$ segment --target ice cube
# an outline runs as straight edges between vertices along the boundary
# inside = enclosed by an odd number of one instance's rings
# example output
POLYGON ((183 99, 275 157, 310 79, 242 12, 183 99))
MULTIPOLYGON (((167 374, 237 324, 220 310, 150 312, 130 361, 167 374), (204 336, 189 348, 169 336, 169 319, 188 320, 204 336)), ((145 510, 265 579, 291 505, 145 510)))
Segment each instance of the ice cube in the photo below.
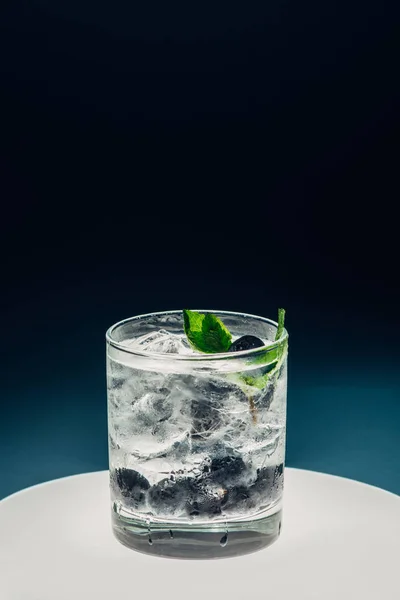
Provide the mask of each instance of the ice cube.
POLYGON ((164 385, 168 375, 151 371, 130 368, 124 382, 115 385, 115 378, 109 378, 108 395, 110 407, 111 411, 116 413, 120 411, 130 411, 136 402, 140 402, 148 395, 156 391, 158 396, 169 395, 169 388, 164 385))
POLYGON ((190 413, 190 406, 179 388, 179 376, 171 374, 163 375, 146 371, 132 381, 126 383, 126 389, 121 390, 129 396, 117 409, 111 409, 109 422, 110 430, 115 440, 127 454, 131 454, 139 459, 148 460, 159 457, 182 458, 189 453, 189 438, 192 420, 190 413))
POLYGON ((197 377, 192 379, 190 396, 191 400, 191 412, 193 421, 192 434, 192 439, 201 439, 210 443, 215 442, 224 435, 226 427, 233 422, 236 426, 237 416, 247 410, 247 400, 243 391, 236 385, 223 379, 213 378, 197 377))
POLYGON ((259 392, 254 395, 254 404, 258 410, 262 409, 263 410, 269 410, 274 397, 276 385, 276 377, 274 377, 269 380, 264 388, 259 392))
POLYGON ((189 344, 184 336, 172 333, 164 329, 160 329, 159 331, 152 332, 134 340, 129 340, 129 346, 133 349, 141 350, 146 352, 164 354, 194 354, 189 344))

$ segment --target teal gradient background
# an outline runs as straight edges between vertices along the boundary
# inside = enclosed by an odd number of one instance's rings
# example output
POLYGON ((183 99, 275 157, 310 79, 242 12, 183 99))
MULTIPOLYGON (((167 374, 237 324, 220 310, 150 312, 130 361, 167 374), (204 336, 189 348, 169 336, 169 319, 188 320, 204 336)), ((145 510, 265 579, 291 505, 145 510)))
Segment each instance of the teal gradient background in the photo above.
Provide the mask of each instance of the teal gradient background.
MULTIPOLYGON (((39 323, 33 328, 25 323, 24 329, 9 349, 0 432, 1 447, 0 460, 0 497, 5 496, 25 487, 57 477, 107 468, 107 440, 104 331, 112 321, 128 315, 127 308, 119 311, 114 307, 98 307, 92 311, 90 304, 77 315, 66 314, 65 318, 39 323), (57 339, 52 336, 56 327, 60 327, 64 334, 57 339)), ((400 391, 398 373, 398 350, 387 348, 383 358, 374 346, 374 341, 365 337, 367 327, 348 331, 344 342, 342 332, 325 315, 313 316, 305 311, 297 312, 288 305, 287 324, 290 334, 288 396, 287 465, 345 476, 400 493, 399 455, 400 391)), ((260 308, 260 303, 243 299, 236 304, 228 301, 228 308, 235 309, 245 304, 249 309, 260 308)), ((184 295, 191 306, 199 298, 204 301, 204 291, 184 295)), ((156 308, 155 301, 137 307, 141 311, 156 308)), ((271 305, 267 314, 273 314, 275 307, 271 305)), ((180 295, 177 290, 170 295, 180 295)))
POLYGON ((287 465, 345 476, 400 493, 400 287, 398 277, 398 147, 399 143, 398 36, 395 3, 376 0, 214 2, 130 2, 123 6, 91 0, 14 0, 0 5, 0 96, 2 101, 0 148, 1 230, 0 497, 53 478, 107 468, 105 331, 111 324, 136 314, 187 307, 240 311, 274 318, 280 305, 286 308, 290 336, 288 398, 287 465))

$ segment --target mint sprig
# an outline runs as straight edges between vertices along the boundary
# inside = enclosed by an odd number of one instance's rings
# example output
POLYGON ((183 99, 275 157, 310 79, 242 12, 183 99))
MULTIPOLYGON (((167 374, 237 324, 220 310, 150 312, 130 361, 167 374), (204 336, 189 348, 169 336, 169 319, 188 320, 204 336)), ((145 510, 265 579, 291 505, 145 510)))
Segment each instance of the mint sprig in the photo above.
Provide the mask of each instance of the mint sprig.
POLYGON ((231 345, 232 339, 232 335, 220 319, 211 313, 201 313, 185 309, 183 310, 184 330, 190 345, 195 349, 205 353, 214 353, 227 352, 231 345))
MULTIPOLYGON (((285 342, 275 349, 268 352, 267 357, 268 355, 269 362, 265 364, 266 357, 262 355, 254 359, 254 363, 264 363, 265 366, 259 368, 263 371, 257 375, 250 375, 243 372, 240 376, 241 380, 248 386, 257 388, 261 390, 277 375, 282 364, 286 356, 287 342, 286 340, 285 342)), ((279 307, 278 312, 278 325, 275 336, 275 340, 277 340, 282 336, 284 329, 285 313, 285 309, 279 307)))
POLYGON ((285 314, 285 309, 279 307, 278 312, 278 326, 275 337, 275 340, 278 340, 281 336, 283 332, 284 328, 285 314))
MULTIPOLYGON (((211 313, 201 313, 185 309, 183 310, 184 330, 189 342, 194 349, 206 353, 212 353, 227 352, 232 344, 232 334, 220 319, 211 313)), ((267 357, 263 355, 255 358, 254 363, 263 362, 260 366, 261 373, 257 376, 251 375, 245 372, 240 374, 228 374, 245 388, 245 392, 248 399, 253 422, 257 424, 257 411, 253 397, 256 389, 262 390, 272 378, 277 375, 280 367, 286 355, 287 342, 267 353, 267 357), (267 364, 264 362, 269 359, 267 364)), ((280 338, 284 330, 285 309, 279 308, 278 313, 278 325, 275 340, 280 338)))

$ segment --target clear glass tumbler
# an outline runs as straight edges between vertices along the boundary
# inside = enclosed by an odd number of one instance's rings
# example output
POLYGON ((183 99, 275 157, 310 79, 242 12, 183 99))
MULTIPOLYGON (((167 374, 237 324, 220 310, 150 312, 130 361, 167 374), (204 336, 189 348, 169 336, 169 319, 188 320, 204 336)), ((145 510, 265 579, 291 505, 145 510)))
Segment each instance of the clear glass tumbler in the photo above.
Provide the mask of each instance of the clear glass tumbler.
POLYGON ((121 543, 139 551, 160 556, 188 558, 212 558, 241 555, 261 549, 276 540, 281 529, 285 442, 288 334, 286 330, 275 340, 278 324, 272 320, 252 315, 219 311, 210 311, 222 320, 235 338, 245 335, 255 335, 265 343, 254 349, 212 354, 199 353, 192 350, 184 333, 182 312, 178 310, 137 316, 115 324, 106 332, 108 396, 109 460, 112 524, 114 534, 121 543))

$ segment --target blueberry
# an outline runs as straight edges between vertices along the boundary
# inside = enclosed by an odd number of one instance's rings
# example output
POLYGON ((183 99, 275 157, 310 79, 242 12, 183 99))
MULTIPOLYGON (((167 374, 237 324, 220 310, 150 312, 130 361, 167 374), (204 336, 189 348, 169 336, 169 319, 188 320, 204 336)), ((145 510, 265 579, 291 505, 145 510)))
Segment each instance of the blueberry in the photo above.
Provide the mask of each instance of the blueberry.
POLYGON ((255 481, 252 485, 248 486, 241 485, 232 487, 229 492, 225 508, 227 510, 259 510, 276 500, 279 496, 282 488, 283 464, 273 467, 267 467, 258 470, 257 477, 255 481))
POLYGON ((246 467, 242 457, 229 455, 221 458, 214 458, 211 463, 210 470, 210 476, 212 480, 217 482, 222 485, 229 486, 230 483, 242 474, 246 467))
POLYGON ((191 516, 205 515, 209 517, 220 515, 227 500, 228 492, 221 486, 210 485, 199 482, 191 488, 191 493, 187 500, 187 513, 191 516))
POLYGON ((168 479, 164 479, 150 488, 148 496, 149 505, 157 515, 178 515, 184 512, 188 497, 192 495, 191 482, 189 479, 179 477, 175 480, 168 479))
POLYGON ((274 500, 278 496, 283 484, 283 462, 282 464, 272 467, 265 467, 258 470, 256 482, 251 487, 251 492, 258 493, 264 496, 270 501, 274 500))
POLYGON ((239 510, 246 508, 252 508, 249 506, 250 490, 249 488, 243 485, 239 485, 241 486, 236 486, 230 489, 227 495, 225 509, 228 510, 230 509, 239 510))
POLYGON ((143 504, 145 500, 146 492, 150 487, 148 480, 141 474, 134 470, 126 468, 117 468, 112 475, 111 480, 112 485, 118 488, 119 492, 123 497, 128 499, 136 508, 143 504))
POLYGON ((257 337, 252 335, 246 335, 239 338, 234 342, 230 345, 229 352, 234 352, 253 349, 254 348, 261 347, 265 345, 263 341, 257 337))

